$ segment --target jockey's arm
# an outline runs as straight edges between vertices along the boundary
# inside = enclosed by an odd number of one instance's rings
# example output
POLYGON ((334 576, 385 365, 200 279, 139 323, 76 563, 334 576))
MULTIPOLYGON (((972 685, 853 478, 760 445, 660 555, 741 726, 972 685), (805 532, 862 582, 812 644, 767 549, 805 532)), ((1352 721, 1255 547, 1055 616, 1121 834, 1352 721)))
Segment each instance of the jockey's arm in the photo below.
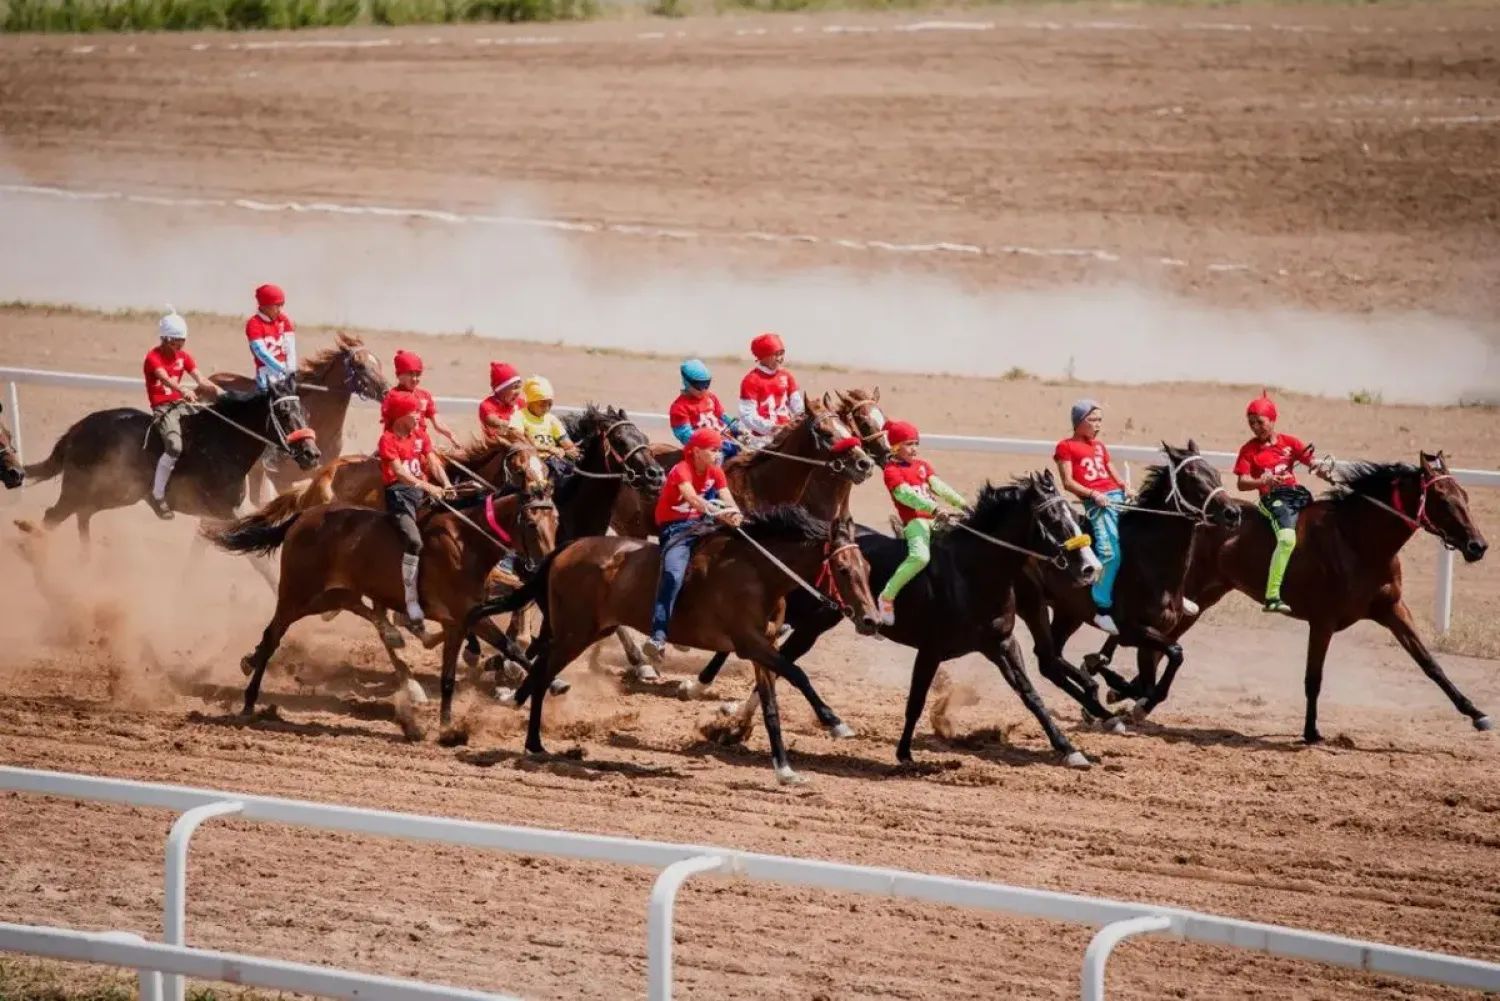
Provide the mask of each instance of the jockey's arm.
POLYGON ((1071 463, 1062 459, 1054 459, 1058 474, 1058 478, 1064 490, 1083 500, 1089 500, 1094 498, 1095 492, 1079 484, 1073 477, 1071 463))
POLYGON ((1116 483, 1121 485, 1122 490, 1126 482, 1126 478, 1122 477, 1113 465, 1112 458, 1106 460, 1105 464, 1106 470, 1116 483))
POLYGON ((1281 479, 1270 471, 1266 471, 1257 476, 1242 473, 1237 475, 1237 488, 1242 491, 1257 491, 1262 485, 1273 486, 1281 479))
POLYGON ((211 398, 218 396, 222 391, 218 385, 210 381, 203 378, 196 367, 187 371, 186 374, 191 377, 198 391, 204 393, 211 398))
POLYGON ((892 497, 901 504, 924 515, 931 516, 937 512, 938 505, 928 497, 924 496, 909 484, 901 483, 892 490, 892 497))
POLYGON ((447 439, 450 444, 457 446, 457 441, 451 429, 434 413, 429 419, 430 425, 440 434, 447 439))
POLYGON ((800 388, 796 388, 789 394, 788 401, 788 410, 794 416, 799 416, 806 413, 805 396, 803 392, 800 388))
POLYGON ((682 445, 686 445, 693 431, 695 430, 693 426, 689 424, 672 425, 671 430, 674 436, 682 445))
MULTIPOLYGON (((704 509, 706 513, 736 527, 742 522, 743 516, 734 497, 727 486, 719 490, 717 498, 712 502, 705 502, 704 509)), ((691 490, 691 484, 685 488, 691 490)))
POLYGON ((290 346, 290 334, 286 335, 283 342, 287 344, 288 364, 284 366, 279 360, 272 355, 260 341, 254 339, 249 343, 252 354, 260 365, 271 370, 277 374, 283 376, 290 373, 294 364, 292 352, 290 346))
POLYGON ((968 506, 965 498, 944 481, 935 475, 931 475, 928 480, 928 485, 934 495, 957 510, 963 510, 968 506))
POLYGON ((431 480, 444 490, 451 489, 452 484, 441 456, 434 450, 427 453, 427 466, 431 480))
POLYGON ((776 428, 773 422, 760 415, 756 401, 749 399, 741 398, 738 405, 740 423, 749 433, 758 437, 768 437, 775 433, 776 428))
MULTIPOLYGON (((165 368, 157 367, 153 372, 153 377, 166 387, 182 395, 189 402, 195 399, 194 391, 172 379, 165 368)), ((196 372, 192 374, 197 380, 196 372)))
POLYGON ((415 487, 420 490, 431 495, 442 496, 443 488, 433 483, 415 476, 403 463, 393 463, 391 467, 398 482, 403 485, 415 487))

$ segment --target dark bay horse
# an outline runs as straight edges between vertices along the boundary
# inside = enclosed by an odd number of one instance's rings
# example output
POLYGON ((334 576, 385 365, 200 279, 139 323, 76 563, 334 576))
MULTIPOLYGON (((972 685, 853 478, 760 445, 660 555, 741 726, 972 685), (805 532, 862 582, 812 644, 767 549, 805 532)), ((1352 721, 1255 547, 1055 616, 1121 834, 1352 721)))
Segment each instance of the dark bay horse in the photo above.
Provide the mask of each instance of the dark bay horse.
MULTIPOLYGON (((1014 586, 1030 561, 1053 562, 1079 584, 1091 584, 1101 568, 1073 511, 1049 472, 1027 475, 1002 488, 986 483, 980 490, 972 510, 961 522, 934 532, 930 564, 896 596, 896 624, 879 628, 883 636, 917 651, 907 700, 904 730, 896 751, 899 762, 911 763, 911 741, 938 668, 943 662, 977 652, 992 661, 1041 726, 1054 749, 1069 767, 1087 768, 1090 763, 1057 727, 1026 673, 1023 656, 1013 635, 1016 612, 1014 586)), ((828 611, 788 601, 787 621, 793 628, 779 649, 791 662, 800 659, 839 619, 828 611)), ((906 554, 906 542, 861 526, 857 542, 869 564, 872 590, 884 586, 906 554)), ((755 696, 741 702, 736 712, 738 729, 725 735, 728 740, 743 740, 752 729, 755 696)), ((711 664, 699 678, 701 684, 712 684, 711 664)), ((1105 718, 1110 713, 1094 701, 1090 708, 1105 718)))
MULTIPOLYGON (((848 614, 864 634, 876 629, 875 601, 870 593, 867 564, 854 540, 852 522, 815 520, 801 507, 788 505, 750 513, 740 529, 707 529, 697 547, 669 626, 668 642, 702 649, 731 651, 757 665, 757 681, 778 781, 799 782, 786 757, 771 674, 787 679, 810 701, 820 723, 837 737, 843 735, 843 723, 817 695, 804 671, 777 649, 771 636, 783 613, 785 595, 811 579, 831 579, 841 602, 827 601, 833 615, 848 614), (768 551, 783 567, 765 558, 768 551)), ((543 625, 533 649, 535 667, 515 696, 518 705, 532 698, 526 745, 528 753, 545 753, 539 734, 546 685, 583 652, 623 624, 643 631, 649 629, 660 567, 660 549, 653 543, 621 536, 595 536, 577 540, 550 559, 516 594, 475 614, 507 610, 534 599, 543 611, 543 625)))
MULTIPOLYGON (((315 434, 309 430, 293 378, 273 385, 268 392, 224 391, 211 405, 201 406, 182 418, 183 453, 168 485, 168 501, 175 511, 204 519, 229 520, 246 497, 246 475, 270 444, 287 453, 306 471, 317 467, 320 456, 315 434)), ((25 467, 26 476, 39 482, 63 475, 59 500, 43 514, 44 527, 51 530, 71 516, 76 516, 80 538, 87 548, 90 541, 90 519, 100 511, 130 506, 145 500, 150 492, 157 461, 164 448, 150 414, 129 407, 91 413, 63 432, 46 461, 25 467)))
MULTIPOLYGON (((226 552, 268 554, 281 550, 280 578, 276 610, 256 649, 242 660, 241 668, 249 677, 243 713, 252 714, 266 667, 289 626, 304 617, 336 610, 348 611, 380 626, 381 609, 406 607, 400 571, 403 542, 398 528, 388 513, 339 502, 299 512, 289 520, 273 523, 251 520, 203 529, 205 537, 226 552)), ((440 719, 443 726, 450 724, 458 658, 469 612, 485 599, 487 578, 506 549, 492 531, 457 511, 424 505, 418 520, 423 539, 419 583, 423 611, 440 626, 443 646, 440 719)), ((493 502, 493 519, 525 560, 541 561, 555 547, 557 511, 551 501, 513 493, 493 502)), ((421 739, 414 723, 397 713, 409 738, 421 739)))
MULTIPOLYGON (((1154 671, 1155 658, 1164 655, 1173 674, 1182 662, 1182 649, 1170 635, 1183 615, 1183 591, 1198 527, 1214 525, 1231 530, 1238 527, 1243 513, 1225 491, 1218 471, 1201 454, 1191 438, 1183 450, 1161 443, 1167 463, 1150 467, 1134 504, 1121 512, 1119 524, 1122 563, 1115 581, 1113 618, 1119 628, 1118 645, 1138 648, 1142 669, 1154 671)), ((1089 589, 1076 586, 1054 567, 1033 563, 1016 584, 1018 611, 1032 636, 1041 674, 1084 705, 1079 685, 1088 677, 1063 659, 1066 642, 1081 626, 1091 621, 1097 611, 1089 589)), ((1096 685, 1089 680, 1088 698, 1097 701, 1096 685)))
MULTIPOLYGON (((378 404, 389 390, 379 358, 359 337, 340 331, 335 336, 335 347, 316 353, 302 362, 297 373, 297 393, 302 403, 307 424, 316 434, 324 455, 337 459, 343 453, 343 435, 348 410, 354 396, 378 404)), ((248 495, 258 504, 268 481, 276 495, 307 478, 301 471, 276 463, 270 468, 261 460, 249 472, 248 495)), ((252 378, 232 373, 214 373, 208 379, 221 387, 241 392, 252 392, 256 386, 252 378)))
MULTIPOLYGON (((1308 622, 1309 634, 1304 683, 1306 705, 1303 738, 1309 744, 1323 740, 1317 728, 1317 707, 1326 656, 1333 635, 1364 619, 1380 623, 1478 731, 1490 730, 1493 722, 1453 685, 1419 636, 1403 596, 1399 552, 1420 528, 1431 534, 1472 564, 1485 557, 1487 542, 1470 515, 1466 491, 1451 474, 1442 452, 1420 453, 1419 464, 1352 462, 1337 465, 1339 486, 1301 512, 1296 543, 1282 590, 1293 617, 1308 622)), ((1274 540, 1269 524, 1252 503, 1237 501, 1244 514, 1237 529, 1205 529, 1191 560, 1185 592, 1206 611, 1234 589, 1259 601, 1264 594, 1266 574, 1274 540)), ((1128 682, 1104 666, 1097 668, 1117 694, 1144 699, 1148 710, 1166 699, 1174 676, 1170 668, 1153 688, 1146 688, 1150 675, 1128 682)), ((1180 621, 1171 634, 1175 641, 1197 620, 1180 621)), ((1105 664, 1114 650, 1113 638, 1100 652, 1105 664)))
MULTIPOLYGON (((0 420, 0 482, 8 489, 15 489, 21 487, 25 478, 25 471, 15 447, 9 429, 0 420)), ((0 416, 3 416, 3 404, 0 404, 0 416)))

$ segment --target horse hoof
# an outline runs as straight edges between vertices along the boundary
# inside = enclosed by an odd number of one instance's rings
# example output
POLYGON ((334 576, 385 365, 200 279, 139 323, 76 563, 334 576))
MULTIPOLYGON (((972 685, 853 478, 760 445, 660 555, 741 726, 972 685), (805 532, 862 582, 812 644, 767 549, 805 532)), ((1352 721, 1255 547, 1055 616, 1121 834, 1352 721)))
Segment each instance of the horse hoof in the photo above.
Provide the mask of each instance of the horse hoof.
POLYGON ((240 660, 240 668, 244 676, 249 677, 254 673, 254 665, 251 656, 247 655, 240 660))
POLYGON ((787 786, 800 785, 805 784, 807 781, 804 777, 795 772, 788 766, 776 768, 776 777, 779 784, 787 786))
POLYGON ((496 660, 501 661, 494 665, 494 669, 502 681, 511 686, 518 686, 525 680, 526 672, 523 668, 509 661, 500 659, 497 654, 496 660))
POLYGON ((633 668, 632 673, 635 680, 642 682, 655 682, 660 680, 660 674, 649 664, 642 664, 633 668))
POLYGON ((330 622, 337 618, 340 611, 336 609, 323 613, 321 616, 322 621, 326 622, 330 622))
POLYGON ((1090 674, 1096 674, 1101 669, 1110 666, 1111 659, 1103 657, 1097 654, 1087 654, 1083 657, 1082 664, 1083 668, 1090 674))
POLYGON ((413 678, 408 678, 405 682, 405 689, 408 696, 414 704, 424 704, 429 701, 422 686, 413 678))
POLYGON ((1149 715, 1153 707, 1149 705, 1143 700, 1137 700, 1130 708, 1125 715, 1129 719, 1136 722, 1144 721, 1149 715))
POLYGON ((1075 750, 1066 756, 1064 764, 1070 768, 1087 770, 1091 768, 1092 764, 1086 756, 1081 752, 1075 750))
POLYGON ((842 721, 828 728, 828 733, 831 738, 837 740, 851 739, 856 735, 854 730, 846 723, 842 721))
POLYGON ((1490 731, 1493 727, 1493 723, 1490 717, 1486 716, 1482 716, 1473 721, 1474 728, 1479 731, 1483 732, 1490 731))
POLYGON ((737 714, 741 708, 739 702, 728 702, 720 705, 718 712, 722 715, 727 716, 733 716, 737 714))
POLYGON ((496 702, 503 706, 510 708, 518 708, 516 697, 516 690, 508 688, 496 688, 495 697, 496 702))
POLYGON ((1117 735, 1128 735, 1129 731, 1124 719, 1119 716, 1115 716, 1104 723, 1104 729, 1108 732, 1117 735))
POLYGON ((461 655, 464 665, 471 670, 477 668, 481 661, 481 657, 479 651, 465 648, 461 655))
POLYGON ((554 695, 562 695, 567 693, 571 687, 570 683, 561 679, 554 679, 549 685, 549 694, 554 695))
POLYGON ((683 700, 690 700, 698 698, 704 689, 700 682, 696 679, 687 679, 679 682, 677 693, 678 697, 683 700))

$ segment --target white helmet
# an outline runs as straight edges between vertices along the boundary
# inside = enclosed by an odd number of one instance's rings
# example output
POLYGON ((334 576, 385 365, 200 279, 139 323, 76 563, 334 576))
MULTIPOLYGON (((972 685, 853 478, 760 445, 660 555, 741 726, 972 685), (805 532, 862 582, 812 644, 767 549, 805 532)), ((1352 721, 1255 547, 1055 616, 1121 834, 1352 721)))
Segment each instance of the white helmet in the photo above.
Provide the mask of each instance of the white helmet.
POLYGON ((188 335, 188 328, 185 319, 169 307, 169 312, 159 320, 159 334, 162 339, 170 339, 185 340, 188 335))

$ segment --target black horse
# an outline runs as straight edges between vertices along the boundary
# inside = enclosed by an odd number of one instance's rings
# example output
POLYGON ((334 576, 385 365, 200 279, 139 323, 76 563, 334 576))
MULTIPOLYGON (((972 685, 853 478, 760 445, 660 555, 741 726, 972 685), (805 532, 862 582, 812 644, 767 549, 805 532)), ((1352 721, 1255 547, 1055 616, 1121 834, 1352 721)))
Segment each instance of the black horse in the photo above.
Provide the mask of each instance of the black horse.
MULTIPOLYGON (((1115 582, 1113 616, 1120 634, 1112 639, 1114 644, 1138 648, 1141 669, 1154 685, 1154 665, 1159 656, 1167 657, 1167 673, 1174 674, 1183 661, 1182 649, 1170 634, 1184 617, 1183 590, 1199 526, 1238 527, 1241 510, 1227 495, 1219 474, 1190 438, 1184 450, 1161 443, 1168 464, 1151 466, 1135 503, 1120 514, 1119 529, 1122 562, 1115 582)), ((1097 613, 1090 589, 1077 587, 1052 568, 1034 563, 1017 583, 1018 611, 1032 635, 1041 672, 1086 708, 1078 670, 1062 658, 1067 640, 1097 613)), ((1096 683, 1087 684, 1088 699, 1097 699, 1096 683)))
MULTIPOLYGON (((260 393, 221 392, 215 402, 182 417, 183 453, 168 485, 168 502, 175 511, 203 518, 230 520, 246 497, 246 476, 265 451, 268 442, 289 453, 302 469, 315 469, 321 458, 296 393, 295 380, 289 378, 260 393)), ((90 413, 63 432, 46 461, 25 467, 25 475, 39 482, 63 475, 59 501, 44 513, 44 527, 49 530, 76 515, 80 538, 86 547, 90 541, 90 519, 100 511, 131 506, 149 497, 157 461, 164 447, 150 414, 130 407, 90 413)))
MULTIPOLYGON (((8 429, 0 422, 0 482, 8 489, 14 489, 23 485, 26 475, 8 429)), ((0 405, 0 415, 3 415, 3 405, 0 405)))
MULTIPOLYGON (((1100 570, 1097 559, 1086 545, 1073 509, 1059 492, 1051 472, 1023 476, 1004 488, 986 482, 969 514, 956 525, 934 532, 930 563, 895 598, 895 625, 880 627, 882 636, 917 650, 907 701, 905 725, 897 751, 898 761, 910 764, 912 736, 939 666, 946 661, 977 652, 992 661, 1042 727, 1055 751, 1072 767, 1088 767, 1089 762, 1058 729, 1026 673, 1023 657, 1013 635, 1016 612, 1014 585, 1034 559, 1055 564, 1073 583, 1089 585, 1100 570)), ((787 601, 786 622, 793 627, 779 649, 784 658, 795 663, 811 649, 820 636, 840 623, 840 614, 796 592, 787 601)), ((871 590, 882 588, 906 554, 906 542, 861 526, 857 542, 870 566, 871 590)), ((740 705, 738 738, 748 736, 757 699, 754 694, 740 705)), ((698 677, 701 685, 711 684, 727 657, 717 655, 698 677)), ((1080 693, 1087 708, 1103 718, 1111 714, 1087 693, 1080 693)))

